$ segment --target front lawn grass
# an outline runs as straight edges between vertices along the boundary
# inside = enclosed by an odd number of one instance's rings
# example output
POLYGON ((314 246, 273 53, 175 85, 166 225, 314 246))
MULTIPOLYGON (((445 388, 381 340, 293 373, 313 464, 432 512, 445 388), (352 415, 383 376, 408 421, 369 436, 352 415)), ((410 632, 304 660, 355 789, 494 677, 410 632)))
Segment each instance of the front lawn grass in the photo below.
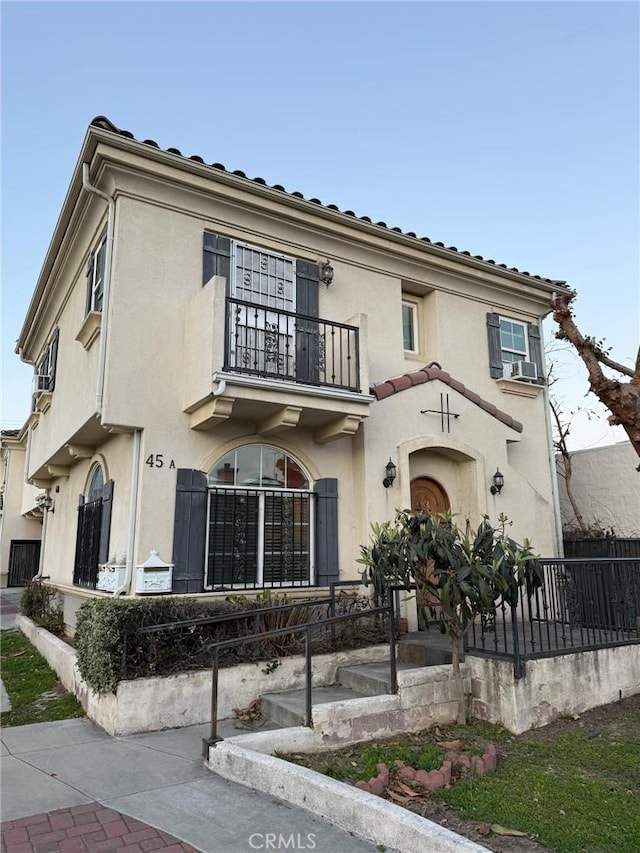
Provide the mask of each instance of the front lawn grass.
POLYGON ((637 853, 640 849, 640 741, 633 739, 603 737, 569 732, 541 742, 512 737, 498 739, 499 761, 496 773, 484 777, 468 776, 448 789, 437 792, 436 796, 458 809, 463 816, 480 821, 499 824, 525 832, 559 853, 637 853))
POLYGON ((61 686, 55 673, 22 633, 17 630, 8 630, 1 633, 1 653, 2 679, 12 704, 12 710, 0 714, 0 722, 3 727, 22 725, 84 716, 84 711, 75 696, 69 693, 61 686))
POLYGON ((326 775, 339 780, 354 782, 358 780, 367 781, 378 774, 377 766, 380 762, 391 768, 396 760, 403 760, 412 767, 427 771, 441 768, 444 756, 444 751, 430 744, 425 744, 408 749, 401 739, 385 741, 383 745, 371 745, 351 753, 347 752, 342 760, 336 761, 326 769, 326 775))
POLYGON ((290 755, 286 758, 342 780, 352 782, 375 774, 375 763, 382 760, 391 767, 397 758, 415 767, 418 754, 437 756, 438 744, 458 739, 463 743, 457 751, 470 756, 482 752, 487 742, 495 742, 498 758, 497 771, 483 776, 468 772, 453 781, 450 787, 430 793, 421 788, 422 796, 411 800, 406 807, 437 821, 437 799, 451 807, 459 820, 454 824, 449 813, 449 825, 462 834, 483 824, 488 828, 493 825, 522 832, 556 853, 640 853, 640 704, 634 699, 586 712, 585 720, 578 716, 515 737, 502 727, 478 721, 462 726, 439 727, 370 744, 353 745, 344 749, 307 755, 290 755))

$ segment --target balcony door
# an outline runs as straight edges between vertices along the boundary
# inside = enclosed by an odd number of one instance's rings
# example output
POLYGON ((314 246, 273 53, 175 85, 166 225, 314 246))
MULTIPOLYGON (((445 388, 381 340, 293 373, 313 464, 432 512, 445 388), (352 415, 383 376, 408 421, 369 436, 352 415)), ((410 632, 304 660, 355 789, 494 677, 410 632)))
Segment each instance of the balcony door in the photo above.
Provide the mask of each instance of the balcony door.
POLYGON ((246 244, 233 243, 232 309, 230 340, 235 366, 256 375, 306 382, 317 383, 320 369, 320 348, 318 323, 313 321, 318 315, 318 266, 285 255, 272 253, 246 244))
POLYGON ((234 269, 232 297, 244 304, 236 304, 232 333, 237 364, 258 374, 271 375, 287 378, 295 376, 295 313, 296 307, 295 260, 282 255, 271 254, 257 248, 237 243, 234 247, 234 269))

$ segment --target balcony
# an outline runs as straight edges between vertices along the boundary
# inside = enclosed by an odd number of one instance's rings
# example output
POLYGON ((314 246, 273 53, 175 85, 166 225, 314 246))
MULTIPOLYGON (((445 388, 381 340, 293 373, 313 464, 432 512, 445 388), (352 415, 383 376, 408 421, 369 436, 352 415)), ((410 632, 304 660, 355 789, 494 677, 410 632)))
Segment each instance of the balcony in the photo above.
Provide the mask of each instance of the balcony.
POLYGON ((231 372, 356 392, 360 393, 359 370, 359 329, 356 327, 259 305, 227 297, 225 331, 225 360, 224 369, 231 372))
MULTIPOLYGON (((209 375, 209 391, 207 395, 190 392, 191 400, 184 409, 190 416, 191 429, 208 430, 231 420, 253 422, 255 432, 263 436, 276 435, 293 428, 310 429, 315 442, 323 443, 354 434, 368 413, 372 397, 361 389, 368 389, 368 374, 360 359, 360 346, 366 346, 366 318, 358 314, 359 326, 336 322, 227 297, 220 294, 212 306, 214 317, 217 313, 215 302, 224 315, 224 340, 213 338, 213 371, 209 375)), ((198 316, 191 314, 190 326, 195 329, 209 313, 200 299, 193 309, 199 309, 198 316)), ((186 357, 197 371, 202 363, 202 347, 199 352, 195 350, 186 357)), ((185 373, 194 376, 192 369, 185 373)))

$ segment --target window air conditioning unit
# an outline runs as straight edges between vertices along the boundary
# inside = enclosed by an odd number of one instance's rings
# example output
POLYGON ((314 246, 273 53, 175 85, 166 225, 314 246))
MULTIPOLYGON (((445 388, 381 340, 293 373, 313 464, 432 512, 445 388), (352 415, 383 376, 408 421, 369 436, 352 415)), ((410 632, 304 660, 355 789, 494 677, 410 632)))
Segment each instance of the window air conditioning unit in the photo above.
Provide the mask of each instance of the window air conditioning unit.
POLYGON ((511 363, 511 371, 510 378, 516 380, 534 382, 538 379, 536 363, 520 360, 511 363))

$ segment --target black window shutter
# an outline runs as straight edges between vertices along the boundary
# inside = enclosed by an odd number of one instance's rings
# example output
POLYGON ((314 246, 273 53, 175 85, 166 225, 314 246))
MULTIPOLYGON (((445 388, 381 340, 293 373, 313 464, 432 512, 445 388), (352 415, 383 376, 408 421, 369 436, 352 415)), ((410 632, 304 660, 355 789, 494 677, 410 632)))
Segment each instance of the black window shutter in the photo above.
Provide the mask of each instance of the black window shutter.
POLYGON ((92 309, 93 276, 95 257, 93 254, 89 260, 87 267, 86 280, 86 298, 85 315, 89 313, 92 309))
POLYGON ((84 531, 83 530, 83 515, 81 511, 85 503, 85 496, 81 493, 78 497, 77 509, 78 511, 78 517, 76 537, 76 544, 74 566, 73 584, 79 584, 81 577, 81 569, 82 551, 84 531))
POLYGON ((109 558, 108 554, 109 548, 114 482, 113 480, 109 480, 103 485, 102 499, 100 533, 98 553, 98 564, 107 563, 109 558))
POLYGON ((201 471, 189 469, 177 469, 176 500, 174 518, 173 551, 173 593, 191 593, 202 592, 204 587, 204 574, 208 489, 206 475, 201 471))
POLYGON ((544 384, 545 380, 545 373, 540 331, 537 325, 533 324, 528 324, 528 333, 529 353, 531 361, 536 364, 538 376, 537 383, 544 384))
POLYGON ((205 231, 203 239, 203 286, 215 275, 224 276, 229 283, 230 273, 231 242, 230 238, 218 235, 205 231))
POLYGON ((318 293, 319 273, 319 268, 318 264, 313 263, 300 260, 296 260, 296 313, 312 317, 319 317, 319 297, 318 293))
POLYGON ((50 353, 49 364, 50 368, 48 386, 48 391, 53 391, 55 387, 55 382, 57 358, 58 347, 59 329, 56 329, 50 345, 50 353))
POLYGON ((500 323, 499 315, 495 313, 487 313, 487 325, 489 354, 490 376, 495 379, 503 377, 503 367, 501 354, 500 323))
MULTIPOLYGON (((296 319, 296 379, 302 382, 315 383, 319 382, 319 324, 306 320, 296 319)), ((318 318, 319 314, 319 296, 318 292, 319 276, 319 268, 317 264, 304 261, 296 260, 296 314, 308 317, 318 318)))
POLYGON ((331 582, 339 580, 338 543, 338 480, 334 478, 327 478, 316 481, 314 488, 316 496, 315 531, 315 561, 317 585, 322 586, 328 586, 331 582))

